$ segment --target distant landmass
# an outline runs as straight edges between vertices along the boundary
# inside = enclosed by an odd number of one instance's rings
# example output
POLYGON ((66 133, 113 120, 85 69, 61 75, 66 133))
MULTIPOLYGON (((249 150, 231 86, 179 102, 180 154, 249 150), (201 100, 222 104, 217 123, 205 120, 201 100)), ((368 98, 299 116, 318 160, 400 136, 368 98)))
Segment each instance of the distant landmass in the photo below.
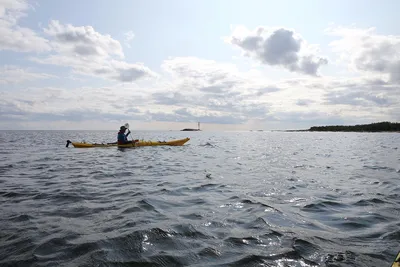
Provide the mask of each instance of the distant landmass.
POLYGON ((344 125, 319 126, 314 126, 310 128, 307 130, 287 130, 285 131, 292 132, 302 132, 307 131, 311 132, 316 131, 321 131, 344 132, 400 132, 400 123, 394 122, 396 123, 390 122, 378 122, 376 123, 366 124, 352 125, 348 126, 344 125))
POLYGON ((185 129, 180 130, 182 131, 202 131, 199 129, 185 128, 185 129))
POLYGON ((183 131, 201 131, 200 128, 200 122, 198 122, 198 128, 197 129, 193 128, 187 128, 180 130, 183 131))

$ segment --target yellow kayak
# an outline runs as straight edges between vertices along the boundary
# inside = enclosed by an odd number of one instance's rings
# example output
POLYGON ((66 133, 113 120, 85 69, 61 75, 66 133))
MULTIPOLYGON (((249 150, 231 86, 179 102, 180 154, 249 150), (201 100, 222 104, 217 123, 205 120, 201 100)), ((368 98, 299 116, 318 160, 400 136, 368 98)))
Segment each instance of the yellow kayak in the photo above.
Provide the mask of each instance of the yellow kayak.
POLYGON ((400 267, 400 253, 399 251, 392 265, 392 267, 400 267))
POLYGON ((90 143, 72 142, 68 139, 66 147, 68 147, 70 143, 71 144, 76 148, 83 148, 104 147, 122 147, 122 148, 150 146, 181 146, 183 145, 191 139, 189 138, 186 138, 182 139, 166 141, 150 141, 140 140, 134 143, 125 144, 123 145, 119 145, 115 142, 116 143, 90 143))

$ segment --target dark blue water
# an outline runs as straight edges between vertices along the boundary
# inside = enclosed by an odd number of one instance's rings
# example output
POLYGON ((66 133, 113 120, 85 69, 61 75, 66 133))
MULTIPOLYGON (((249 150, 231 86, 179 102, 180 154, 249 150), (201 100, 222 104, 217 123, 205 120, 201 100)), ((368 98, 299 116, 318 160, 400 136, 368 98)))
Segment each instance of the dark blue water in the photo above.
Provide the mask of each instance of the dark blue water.
POLYGON ((265 132, 137 132, 134 139, 166 140, 190 137, 190 141, 181 147, 145 147, 129 149, 107 148, 80 149, 71 147, 65 148, 66 141, 109 142, 115 139, 116 132, 64 131, 0 131, 0 266, 303 266, 389 266, 400 248, 400 133, 289 133, 265 132))

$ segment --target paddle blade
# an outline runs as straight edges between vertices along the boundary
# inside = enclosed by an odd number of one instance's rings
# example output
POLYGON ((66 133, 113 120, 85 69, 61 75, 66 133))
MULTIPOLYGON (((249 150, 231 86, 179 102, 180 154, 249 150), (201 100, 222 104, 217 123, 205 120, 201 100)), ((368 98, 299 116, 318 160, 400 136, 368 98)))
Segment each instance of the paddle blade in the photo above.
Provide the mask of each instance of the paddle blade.
POLYGON ((129 123, 127 123, 123 126, 125 126, 125 128, 129 129, 129 123))

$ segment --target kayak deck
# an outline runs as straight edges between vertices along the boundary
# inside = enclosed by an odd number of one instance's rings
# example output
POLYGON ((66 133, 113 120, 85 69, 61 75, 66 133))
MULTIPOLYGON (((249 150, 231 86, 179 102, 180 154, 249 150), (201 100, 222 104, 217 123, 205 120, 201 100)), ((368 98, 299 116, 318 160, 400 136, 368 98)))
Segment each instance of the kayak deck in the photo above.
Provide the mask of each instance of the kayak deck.
POLYGON ((70 142, 75 148, 84 148, 105 147, 117 147, 126 148, 133 147, 154 146, 181 146, 183 145, 191 139, 189 138, 183 138, 185 139, 181 139, 166 141, 151 141, 139 140, 138 142, 125 144, 123 145, 119 145, 115 142, 116 143, 92 143, 72 142, 68 140, 67 139, 67 144, 66 146, 67 148, 70 142))

